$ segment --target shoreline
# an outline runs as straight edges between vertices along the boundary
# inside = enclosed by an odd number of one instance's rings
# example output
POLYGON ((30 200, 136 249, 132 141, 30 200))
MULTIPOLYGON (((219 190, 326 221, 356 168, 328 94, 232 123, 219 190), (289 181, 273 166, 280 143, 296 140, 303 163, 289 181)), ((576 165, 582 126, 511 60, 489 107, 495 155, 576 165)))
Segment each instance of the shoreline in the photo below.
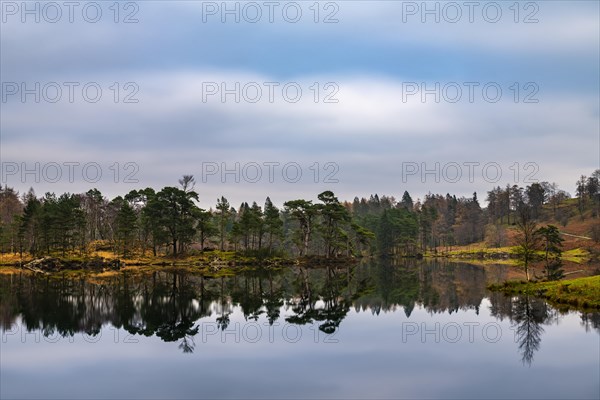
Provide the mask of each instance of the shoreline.
MULTIPOLYGON (((239 272, 257 268, 276 270, 292 267, 321 268, 353 265, 368 257, 359 258, 343 256, 331 258, 315 256, 294 258, 272 257, 261 258, 244 256, 233 252, 208 252, 203 254, 183 257, 177 259, 162 257, 117 258, 105 257, 100 255, 56 257, 49 256, 40 258, 25 257, 18 260, 12 259, 0 261, 0 274, 17 274, 23 272, 51 276, 77 276, 108 277, 121 273, 145 273, 155 271, 181 271, 204 274, 215 277, 233 275, 239 272)), ((493 292, 499 292, 505 295, 529 295, 542 298, 559 309, 574 309, 582 311, 600 311, 600 275, 553 281, 535 281, 527 282, 523 280, 508 279, 501 283, 488 285, 487 289, 493 292)), ((450 262, 476 264, 484 267, 491 264, 505 265, 518 269, 513 259, 499 258, 473 257, 427 254, 421 259, 444 259, 450 262)))
POLYGON ((574 308, 578 310, 591 311, 596 311, 600 310, 600 275, 571 279, 565 279, 557 281, 530 282, 522 281, 507 281, 502 284, 488 285, 487 288, 494 292, 499 292, 508 296, 513 295, 529 295, 541 298, 545 300, 552 305, 559 309, 569 309, 574 308))

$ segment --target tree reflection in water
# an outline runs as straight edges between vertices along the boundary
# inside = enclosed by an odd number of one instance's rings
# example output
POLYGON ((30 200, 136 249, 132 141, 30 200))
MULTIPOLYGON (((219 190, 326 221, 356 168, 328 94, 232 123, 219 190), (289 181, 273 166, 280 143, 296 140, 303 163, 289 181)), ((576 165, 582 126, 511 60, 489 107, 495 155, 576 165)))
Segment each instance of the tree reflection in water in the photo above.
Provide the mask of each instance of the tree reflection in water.
POLYGON ((559 316, 558 312, 550 307, 544 300, 526 295, 522 296, 512 297, 505 296, 499 293, 494 293, 490 296, 491 306, 491 315, 501 320, 506 317, 511 321, 511 327, 515 334, 515 341, 518 345, 518 349, 521 355, 521 360, 524 365, 530 366, 533 361, 535 352, 539 350, 544 329, 543 326, 549 324, 559 316))
POLYGON ((333 334, 339 326, 350 310, 352 303, 352 298, 348 283, 350 279, 352 268, 348 267, 343 269, 325 268, 324 279, 321 284, 311 283, 308 270, 304 268, 300 269, 296 282, 296 287, 299 294, 296 298, 290 301, 295 315, 286 318, 286 322, 302 325, 316 321, 320 322, 318 329, 327 334, 333 334), (318 300, 323 304, 317 306, 318 300), (316 290, 312 290, 313 286, 316 286, 316 290))
POLYGON ((588 332, 592 329, 593 329, 597 330, 600 334, 600 313, 585 312, 587 313, 581 313, 581 323, 584 327, 586 331, 587 332, 588 332))
POLYGON ((515 332, 519 350, 522 356, 522 363, 530 366, 533 360, 534 353, 539 350, 542 336, 544 332, 542 325, 548 323, 553 316, 554 312, 550 310, 545 301, 527 296, 521 296, 514 300, 513 306, 514 308, 513 318, 516 330, 515 332))
MULTIPOLYGON (((197 297, 196 286, 191 284, 188 275, 176 272, 162 276, 155 272, 150 282, 142 282, 143 289, 139 288, 128 295, 124 296, 132 306, 135 300, 140 301, 139 318, 128 318, 123 321, 123 328, 128 332, 135 335, 156 336, 167 342, 173 342, 181 340, 179 347, 186 353, 193 352, 194 344, 192 337, 198 333, 198 326, 194 326, 195 321, 204 315, 202 308, 196 305, 194 301, 197 297), (138 295, 141 290, 142 295, 138 295)), ((124 277, 122 286, 128 288, 128 279, 124 277)), ((117 285, 113 290, 118 290, 121 285, 117 285)))
MULTIPOLYGON (((484 296, 489 298, 491 316, 501 320, 508 317, 515 328, 519 351, 524 364, 531 365, 535 352, 539 349, 545 325, 559 315, 543 301, 529 297, 509 298, 486 290, 487 275, 484 268, 472 265, 430 261, 384 259, 354 266, 319 268, 294 267, 283 270, 257 269, 241 272, 233 276, 211 276, 179 271, 159 271, 135 274, 124 271, 110 278, 89 277, 76 279, 65 275, 51 277, 25 274, 0 276, 0 327, 9 330, 19 317, 27 331, 39 331, 46 335, 73 336, 80 331, 93 336, 99 334, 104 324, 110 324, 133 335, 155 336, 166 342, 178 342, 178 348, 185 353, 192 353, 196 345, 194 338, 199 333, 199 319, 213 318, 219 330, 226 330, 231 323, 230 318, 237 307, 247 321, 257 321, 262 317, 271 325, 281 318, 282 310, 286 310, 285 322, 292 324, 317 324, 319 330, 327 335, 336 333, 353 306, 356 311, 368 311, 374 314, 402 309, 408 319, 418 304, 431 314, 474 310, 477 314, 484 296)), ((583 313, 581 317, 585 328, 600 330, 599 313, 583 313)), ((494 268, 494 280, 502 278, 494 268)))

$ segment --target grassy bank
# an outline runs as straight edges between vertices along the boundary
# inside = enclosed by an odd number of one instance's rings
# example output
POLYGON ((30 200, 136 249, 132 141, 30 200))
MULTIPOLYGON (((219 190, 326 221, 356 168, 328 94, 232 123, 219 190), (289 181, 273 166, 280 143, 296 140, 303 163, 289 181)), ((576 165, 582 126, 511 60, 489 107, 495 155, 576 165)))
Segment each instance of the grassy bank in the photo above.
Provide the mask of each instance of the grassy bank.
MULTIPOLYGON (((436 253, 428 252, 424 255, 427 257, 445 257, 459 260, 463 259, 470 260, 488 260, 494 262, 508 264, 517 265, 517 246, 512 246, 493 248, 480 245, 474 245, 470 246, 465 246, 449 251, 439 251, 436 253)), ((582 248, 576 248, 567 250, 562 253, 562 260, 579 264, 587 263, 590 259, 590 253, 586 250, 582 248)), ((542 259, 545 253, 542 251, 537 251, 536 254, 538 258, 542 259)))
POLYGON ((249 256, 242 253, 238 253, 231 251, 215 251, 194 253, 176 257, 160 255, 152 256, 149 252, 143 255, 139 254, 124 256, 115 253, 111 251, 94 251, 86 254, 81 254, 80 252, 54 253, 35 256, 28 254, 23 254, 22 258, 19 254, 2 254, 0 257, 0 265, 5 266, 17 266, 26 264, 36 259, 45 258, 53 258, 66 263, 84 263, 93 260, 117 260, 124 265, 131 266, 155 266, 178 265, 199 265, 222 264, 239 264, 243 265, 264 262, 264 261, 277 262, 289 262, 292 260, 283 257, 275 256, 263 257, 249 256))
POLYGON ((581 309, 600 309, 600 275, 595 276, 566 280, 546 282, 523 282, 509 281, 499 285, 489 285, 490 290, 502 292, 509 295, 525 294, 540 297, 545 299, 551 303, 559 306, 563 305, 581 309))
POLYGON ((143 255, 120 257, 111 251, 96 251, 86 255, 75 253, 63 255, 53 255, 36 258, 30 255, 19 256, 15 254, 7 255, 0 260, 1 273, 8 273, 25 270, 37 273, 53 273, 67 271, 88 273, 87 272, 110 274, 116 271, 141 271, 165 268, 188 270, 192 272, 219 273, 232 274, 244 268, 263 268, 276 269, 294 265, 309 267, 317 267, 347 265, 356 263, 359 259, 352 257, 339 257, 329 258, 321 256, 309 256, 293 258, 271 255, 239 253, 228 251, 218 251, 202 252, 178 257, 143 255))

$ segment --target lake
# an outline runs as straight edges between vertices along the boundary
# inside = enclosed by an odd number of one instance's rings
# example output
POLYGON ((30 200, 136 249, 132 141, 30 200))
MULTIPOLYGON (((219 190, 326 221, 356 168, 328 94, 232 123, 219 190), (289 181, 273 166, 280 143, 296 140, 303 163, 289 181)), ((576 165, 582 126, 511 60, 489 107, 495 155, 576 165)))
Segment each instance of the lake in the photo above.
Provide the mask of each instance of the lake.
POLYGON ((509 297, 488 291, 485 284, 505 280, 507 267, 500 265, 475 265, 425 260, 380 260, 347 267, 306 269, 297 267, 280 270, 256 269, 223 276, 204 276, 187 271, 121 272, 109 277, 36 276, 28 274, 0 275, 0 303, 1 351, 0 398, 128 398, 333 398, 356 399, 414 398, 600 398, 600 314, 558 310, 534 297, 509 297))

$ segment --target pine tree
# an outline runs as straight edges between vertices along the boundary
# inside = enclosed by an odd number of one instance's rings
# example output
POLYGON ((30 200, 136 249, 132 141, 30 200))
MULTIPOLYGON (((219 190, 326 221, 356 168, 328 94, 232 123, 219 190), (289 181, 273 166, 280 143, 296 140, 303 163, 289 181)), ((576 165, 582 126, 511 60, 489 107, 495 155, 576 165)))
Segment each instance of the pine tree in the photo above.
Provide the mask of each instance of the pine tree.
POLYGON ((117 203, 121 203, 116 218, 117 234, 117 238, 120 244, 121 244, 123 257, 125 257, 129 254, 130 250, 134 243, 134 239, 136 235, 137 227, 137 216, 133 207, 126 201, 119 197, 117 203))
POLYGON ((313 220, 317 212, 317 208, 312 203, 312 201, 297 199, 299 200, 294 200, 284 203, 284 207, 292 219, 298 222, 300 230, 299 233, 299 240, 300 256, 304 255, 308 255, 313 229, 313 220))
POLYGON ((544 256, 546 275, 548 280, 557 280, 563 277, 562 262, 561 258, 562 252, 562 248, 561 250, 563 240, 557 227, 552 225, 548 225, 539 229, 535 232, 542 239, 542 248, 544 251, 544 256))
POLYGON ((282 233, 283 222, 280 217, 280 212, 278 208, 273 204, 268 196, 265 201, 264 210, 264 226, 265 232, 268 236, 268 249, 270 253, 272 251, 273 243, 274 239, 281 237, 282 233))
POLYGON ((196 226, 199 236, 200 244, 203 251, 205 247, 205 243, 209 238, 218 233, 217 227, 213 224, 212 217, 212 212, 198 209, 196 216, 197 225, 196 226))
POLYGON ((222 196, 217 202, 216 208, 218 212, 219 218, 220 247, 220 251, 224 251, 224 242, 226 231, 226 226, 228 217, 230 213, 229 211, 230 205, 226 198, 222 196))

